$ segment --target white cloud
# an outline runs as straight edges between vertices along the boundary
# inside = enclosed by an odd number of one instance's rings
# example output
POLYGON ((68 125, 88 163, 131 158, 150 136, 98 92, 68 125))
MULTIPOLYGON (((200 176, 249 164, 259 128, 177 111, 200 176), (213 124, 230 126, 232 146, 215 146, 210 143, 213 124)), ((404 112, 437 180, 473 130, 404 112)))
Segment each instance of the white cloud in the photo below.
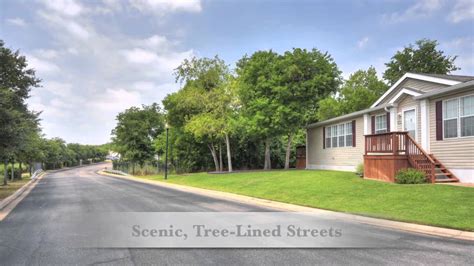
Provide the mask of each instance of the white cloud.
POLYGON ((38 11, 39 15, 49 23, 51 27, 57 30, 62 30, 68 33, 74 37, 80 39, 85 40, 89 38, 91 33, 87 30, 84 26, 80 25, 77 21, 69 18, 62 17, 56 13, 49 13, 42 11, 38 11))
POLYGON ((420 0, 402 12, 395 12, 388 14, 384 14, 382 17, 385 22, 392 23, 396 23, 408 21, 417 19, 430 17, 434 12, 440 9, 442 5, 441 0, 420 0))
POLYGON ((32 68, 39 74, 38 76, 50 74, 55 73, 59 71, 59 68, 56 64, 46 60, 41 59, 35 56, 26 54, 25 56, 27 60, 28 64, 28 67, 32 68))
POLYGON ((42 82, 42 86, 39 90, 47 91, 52 94, 58 96, 65 97, 71 97, 73 96, 72 89, 72 84, 64 82, 54 81, 44 81, 46 82, 42 82))
POLYGON ((457 1, 452 10, 448 16, 448 21, 452 22, 453 23, 458 23, 460 22, 474 19, 474 1, 470 0, 457 0, 457 1))
POLYGON ((47 0, 40 0, 41 3, 49 10, 62 15, 67 16, 76 16, 80 14, 84 11, 84 9, 81 4, 80 4, 74 0, 53 0, 55 1, 47 0))
POLYGON ((59 55, 58 51, 51 49, 38 49, 34 51, 34 54, 39 57, 46 59, 54 59, 58 57, 59 55))
POLYGON ((133 48, 135 49, 125 50, 124 49, 123 54, 127 60, 131 63, 142 64, 149 64, 154 62, 158 59, 157 55, 153 52, 138 48, 133 48))
POLYGON ((455 72, 457 74, 461 74, 472 75, 474 72, 474 56, 473 58, 474 50, 474 37, 459 37, 461 38, 456 38, 448 41, 442 42, 440 44, 441 49, 445 51, 447 55, 456 55, 458 56, 455 62, 456 65, 462 69, 455 72))
POLYGON ((153 13, 157 15, 165 15, 166 13, 173 12, 181 11, 190 12, 199 12, 202 10, 201 1, 199 0, 130 0, 130 4, 135 8, 140 11, 144 13, 153 13))
POLYGON ((23 27, 27 26, 27 24, 23 19, 16 17, 18 18, 10 18, 6 20, 8 24, 16 26, 23 27))
POLYGON ((357 47, 360 49, 364 48, 364 46, 365 48, 369 40, 369 37, 365 37, 363 38, 357 42, 357 47))
MULTIPOLYGON (((149 35, 129 36, 120 24, 111 23, 106 25, 97 25, 101 19, 97 17, 112 12, 121 19, 119 12, 130 14, 130 6, 128 2, 103 0, 102 2, 79 2, 81 12, 62 12, 44 4, 39 6, 36 15, 41 20, 38 24, 47 35, 49 46, 44 46, 31 52, 35 61, 48 62, 56 66, 49 76, 37 75, 43 79, 41 88, 34 89, 32 98, 28 101, 31 105, 44 111, 42 115, 44 130, 48 137, 60 136, 69 142, 102 143, 108 141, 110 131, 115 125, 115 116, 128 107, 159 102, 168 94, 178 89, 179 85, 174 82, 173 71, 184 59, 194 55, 194 50, 183 47, 179 39, 171 39, 160 32, 160 26, 149 35), (86 135, 77 130, 78 125, 88 125, 90 129, 86 135)), ((183 7, 171 7, 180 3, 168 3, 160 10, 166 12, 183 11, 183 7)), ((142 16, 143 23, 154 22, 153 18, 142 16)))

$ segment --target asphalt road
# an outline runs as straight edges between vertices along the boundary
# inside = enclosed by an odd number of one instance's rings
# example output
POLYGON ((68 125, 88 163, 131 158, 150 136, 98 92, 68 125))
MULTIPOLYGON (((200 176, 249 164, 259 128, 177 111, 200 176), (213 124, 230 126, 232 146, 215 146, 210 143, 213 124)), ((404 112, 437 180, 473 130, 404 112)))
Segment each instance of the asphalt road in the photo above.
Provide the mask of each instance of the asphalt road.
POLYGON ((256 206, 221 200, 125 180, 98 175, 94 172, 105 165, 96 165, 49 174, 39 182, 31 192, 0 224, 0 265, 36 264, 111 264, 115 265, 146 264, 200 264, 239 265, 292 264, 378 265, 382 264, 405 265, 421 264, 438 265, 474 265, 474 248, 471 242, 434 237, 415 234, 380 228, 374 226, 354 224, 363 231, 384 239, 393 239, 402 248, 350 249, 100 249, 67 247, 66 243, 74 236, 57 221, 72 214, 94 212, 150 212, 229 211, 233 212, 246 211, 270 211, 256 206))

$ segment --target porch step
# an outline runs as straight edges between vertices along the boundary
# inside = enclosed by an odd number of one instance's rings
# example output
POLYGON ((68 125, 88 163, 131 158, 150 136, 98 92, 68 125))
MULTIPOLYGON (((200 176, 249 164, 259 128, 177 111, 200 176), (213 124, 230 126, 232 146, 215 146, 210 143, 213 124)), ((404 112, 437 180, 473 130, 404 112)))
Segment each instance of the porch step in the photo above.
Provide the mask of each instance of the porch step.
POLYGON ((453 174, 451 173, 435 173, 435 176, 450 176, 453 174))
POLYGON ((454 182, 458 182, 460 181, 456 178, 447 178, 445 179, 436 179, 435 182, 438 183, 447 183, 454 182))

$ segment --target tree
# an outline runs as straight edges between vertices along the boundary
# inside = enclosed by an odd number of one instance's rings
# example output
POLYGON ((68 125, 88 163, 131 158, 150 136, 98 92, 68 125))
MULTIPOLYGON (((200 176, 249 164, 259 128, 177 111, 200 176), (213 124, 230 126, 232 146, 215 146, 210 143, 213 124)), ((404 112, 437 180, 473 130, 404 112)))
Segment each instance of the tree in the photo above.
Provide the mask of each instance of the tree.
POLYGON ((392 85, 407 72, 437 74, 446 74, 461 69, 455 65, 456 56, 446 56, 443 51, 437 49, 438 43, 436 40, 422 39, 415 42, 416 46, 411 44, 395 54, 388 63, 384 64, 388 67, 382 76, 388 81, 389 85, 392 85))
MULTIPOLYGON (((27 134, 23 134, 27 126, 33 126, 38 123, 38 114, 28 111, 25 101, 29 96, 30 88, 39 86, 40 80, 36 78, 34 70, 28 68, 27 62, 25 57, 20 55, 18 50, 14 52, 10 49, 4 46, 4 42, 0 39, 0 157, 6 165, 8 161, 17 151, 18 147, 23 141, 27 134)), ((3 183, 6 185, 6 176, 3 183)))
POLYGON ((151 159, 154 157, 155 153, 153 141, 158 135, 164 131, 164 117, 159 106, 155 103, 149 106, 143 105, 142 108, 132 107, 117 115, 116 119, 117 123, 116 127, 112 130, 113 142, 115 147, 125 160, 130 160, 132 163, 132 167, 137 161, 142 167, 146 161, 151 159))
POLYGON ((337 96, 333 95, 324 99, 319 102, 319 109, 317 113, 317 118, 320 120, 325 120, 334 117, 350 113, 368 108, 388 89, 388 86, 381 80, 377 77, 377 74, 375 68, 371 67, 367 70, 359 70, 350 75, 349 79, 345 81, 337 96))
POLYGON ((285 52, 280 61, 278 71, 280 74, 278 91, 276 91, 281 105, 278 110, 282 111, 281 124, 287 137, 285 161, 285 169, 289 169, 289 165, 292 143, 293 139, 298 130, 315 120, 319 101, 337 90, 341 80, 338 68, 332 57, 327 52, 323 53, 316 49, 310 50, 295 48, 291 51, 285 52))
POLYGON ((272 143, 272 139, 283 133, 280 122, 280 118, 284 116, 289 109, 282 105, 277 96, 278 92, 281 88, 278 82, 278 64, 279 57, 277 53, 270 51, 257 51, 249 57, 245 56, 237 62, 238 85, 239 95, 242 106, 242 114, 239 118, 239 123, 247 129, 248 134, 255 136, 264 141, 265 145, 264 162, 264 169, 271 169, 271 160, 270 147, 272 143))
POLYGON ((188 132, 194 135, 197 140, 207 145, 210 151, 215 165, 216 171, 222 171, 223 166, 221 150, 221 142, 223 138, 227 146, 228 169, 232 171, 231 153, 229 135, 231 130, 229 118, 231 106, 232 96, 230 84, 230 75, 229 70, 224 61, 215 56, 214 58, 197 58, 195 57, 190 60, 186 60, 176 69, 175 73, 177 82, 185 83, 183 88, 179 91, 169 96, 163 101, 165 108, 168 112, 168 120, 175 126, 182 127, 188 132))

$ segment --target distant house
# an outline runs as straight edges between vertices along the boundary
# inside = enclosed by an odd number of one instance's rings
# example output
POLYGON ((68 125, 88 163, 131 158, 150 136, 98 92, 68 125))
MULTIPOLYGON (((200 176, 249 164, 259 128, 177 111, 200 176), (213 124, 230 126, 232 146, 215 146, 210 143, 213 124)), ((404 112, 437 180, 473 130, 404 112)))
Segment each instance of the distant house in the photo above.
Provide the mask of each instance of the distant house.
POLYGON ((407 73, 391 87, 370 108, 313 124, 307 127, 306 169, 324 169, 354 171, 358 164, 364 163, 364 177, 394 182, 394 175, 401 168, 412 167, 422 170, 432 182, 463 182, 474 183, 474 76, 469 76, 407 73))

